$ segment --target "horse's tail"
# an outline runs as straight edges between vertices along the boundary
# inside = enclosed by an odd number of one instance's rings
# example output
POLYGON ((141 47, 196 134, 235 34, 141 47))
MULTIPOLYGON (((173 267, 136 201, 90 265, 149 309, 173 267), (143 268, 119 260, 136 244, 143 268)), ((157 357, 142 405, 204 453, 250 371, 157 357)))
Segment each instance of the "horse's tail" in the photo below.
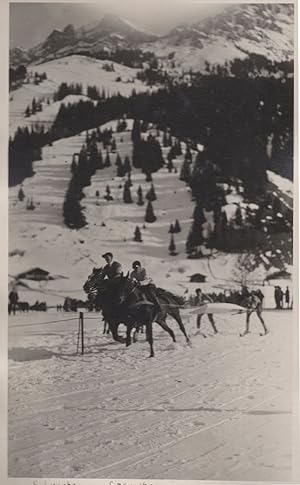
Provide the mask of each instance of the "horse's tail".
POLYGON ((181 296, 176 295, 169 291, 158 287, 156 289, 156 294, 158 298, 159 299, 164 301, 168 304, 181 307, 185 304, 185 298, 181 296))

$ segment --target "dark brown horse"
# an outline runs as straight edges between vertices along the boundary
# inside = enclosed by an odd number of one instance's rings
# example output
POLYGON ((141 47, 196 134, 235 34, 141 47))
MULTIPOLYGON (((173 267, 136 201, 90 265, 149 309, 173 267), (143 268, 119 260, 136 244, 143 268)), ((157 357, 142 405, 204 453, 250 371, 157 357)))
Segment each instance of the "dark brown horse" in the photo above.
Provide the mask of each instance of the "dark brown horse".
MULTIPOLYGON (((113 293, 117 285, 119 278, 116 278, 116 282, 113 280, 103 280, 102 275, 102 268, 94 268, 83 287, 85 292, 94 297, 96 306, 101 308, 105 320, 107 320, 114 340, 124 342, 124 339, 118 335, 118 327, 123 321, 123 316, 119 314, 115 314, 116 305, 115 301, 116 297, 113 293), (109 298, 107 298, 107 292, 111 293, 109 298)), ((185 337, 188 344, 190 344, 190 340, 187 334, 181 318, 179 309, 183 304, 182 299, 168 291, 156 287, 155 292, 160 306, 157 310, 155 317, 155 321, 169 334, 174 342, 176 342, 175 334, 171 328, 167 325, 166 320, 167 314, 175 319, 185 337)), ((145 302, 142 291, 139 286, 129 280, 127 275, 122 281, 127 280, 126 288, 131 284, 131 290, 134 292, 138 302, 142 303, 145 302)), ((141 328, 141 321, 136 322, 136 328, 141 328)))

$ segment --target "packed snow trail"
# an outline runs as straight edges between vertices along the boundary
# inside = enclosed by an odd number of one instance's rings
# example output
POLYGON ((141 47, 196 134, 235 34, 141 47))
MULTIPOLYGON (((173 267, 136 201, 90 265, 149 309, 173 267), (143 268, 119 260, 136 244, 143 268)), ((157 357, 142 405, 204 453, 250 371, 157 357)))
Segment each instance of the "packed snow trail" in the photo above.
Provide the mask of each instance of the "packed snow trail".
POLYGON ((128 348, 101 334, 102 328, 96 318, 86 321, 86 352, 84 356, 76 355, 77 322, 53 323, 48 328, 44 325, 28 326, 29 321, 49 320, 53 315, 35 315, 10 317, 9 326, 9 476, 44 476, 159 478, 244 480, 244 479, 289 481, 291 477, 291 446, 293 418, 291 401, 292 357, 292 335, 291 312, 266 312, 266 320, 272 332, 266 338, 259 337, 259 321, 253 317, 253 333, 241 340, 237 334, 244 328, 245 316, 216 319, 221 334, 204 339, 196 332, 194 319, 184 322, 192 338, 193 348, 187 347, 177 327, 170 322, 178 340, 176 346, 158 326, 154 327, 155 359, 148 359, 148 345, 141 334, 137 343, 128 348))

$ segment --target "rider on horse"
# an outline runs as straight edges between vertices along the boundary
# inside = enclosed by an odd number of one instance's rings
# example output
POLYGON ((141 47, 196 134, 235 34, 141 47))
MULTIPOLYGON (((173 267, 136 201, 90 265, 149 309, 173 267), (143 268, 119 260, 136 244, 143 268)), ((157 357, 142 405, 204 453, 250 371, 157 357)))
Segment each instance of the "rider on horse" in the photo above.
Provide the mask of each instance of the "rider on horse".
POLYGON ((133 271, 130 274, 130 280, 137 282, 138 285, 144 298, 144 300, 149 301, 155 305, 156 309, 160 312, 161 308, 160 304, 155 292, 156 288, 151 278, 147 276, 145 268, 143 268, 140 261, 134 261, 132 264, 133 271))
POLYGON ((122 267, 120 263, 116 261, 113 261, 113 255, 111 252, 107 252, 102 255, 106 262, 107 263, 102 270, 101 276, 103 280, 105 278, 111 279, 122 276, 122 267))

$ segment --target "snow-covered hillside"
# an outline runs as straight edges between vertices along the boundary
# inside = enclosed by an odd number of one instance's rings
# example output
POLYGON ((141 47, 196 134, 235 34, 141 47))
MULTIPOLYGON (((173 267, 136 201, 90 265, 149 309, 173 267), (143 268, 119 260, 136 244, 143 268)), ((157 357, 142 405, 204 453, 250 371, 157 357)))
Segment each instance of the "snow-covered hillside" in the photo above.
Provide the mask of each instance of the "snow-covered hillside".
POLYGON ((10 104, 9 131, 11 136, 13 136, 17 128, 34 125, 37 121, 47 128, 51 126, 59 109, 61 102, 65 104, 73 103, 82 99, 88 99, 84 96, 77 96, 73 95, 65 98, 60 102, 53 103, 53 95, 57 90, 60 84, 64 82, 68 84, 77 83, 82 84, 83 88, 83 94, 87 95, 87 85, 97 86, 101 93, 103 88, 107 95, 111 95, 119 93, 124 96, 130 96, 134 89, 137 93, 150 90, 143 82, 136 79, 137 69, 130 68, 116 63, 109 63, 114 65, 114 71, 110 72, 105 70, 107 62, 80 55, 75 55, 47 62, 42 64, 28 66, 28 71, 34 73, 47 73, 47 79, 37 85, 33 83, 27 83, 12 92, 10 98, 10 104), (43 98, 45 101, 43 107, 43 111, 27 118, 25 116, 26 107, 31 105, 33 98, 37 101, 43 98), (52 102, 50 105, 45 104, 48 99, 52 102))
POLYGON ((52 80, 58 86, 61 82, 73 83, 75 81, 82 84, 85 89, 87 85, 95 85, 101 89, 104 88, 106 92, 111 95, 119 93, 125 96, 130 96, 134 88, 137 92, 144 91, 148 89, 142 82, 136 79, 137 69, 131 68, 115 63, 111 63, 114 67, 114 71, 110 72, 106 71, 105 66, 108 62, 80 55, 73 55, 41 64, 28 66, 30 71, 41 73, 46 72, 47 78, 52 80), (120 77, 121 81, 115 81, 120 77))
MULTIPOLYGON (((52 304, 62 301, 65 296, 84 297, 82 285, 94 266, 101 266, 104 262, 100 255, 112 248, 116 258, 121 261, 124 271, 130 270, 132 261, 139 258, 157 284, 181 294, 194 292, 198 283, 190 283, 190 276, 196 272, 208 277, 202 288, 212 291, 237 285, 232 274, 236 255, 217 253, 208 258, 193 260, 186 259, 185 245, 191 225, 194 207, 189 189, 178 177, 184 155, 173 161, 178 173, 169 173, 166 167, 153 174, 153 182, 157 198, 153 205, 157 221, 151 224, 144 223, 145 206, 137 206, 137 190, 140 185, 145 195, 150 186, 141 171, 133 169, 131 192, 134 204, 124 204, 123 199, 123 189, 125 178, 116 177, 116 153, 110 153, 111 167, 96 171, 90 186, 84 189, 85 197, 82 202, 89 225, 77 231, 69 229, 63 225, 62 208, 65 195, 71 176, 70 167, 73 154, 79 152, 86 136, 85 132, 79 135, 57 141, 43 149, 43 160, 34 163, 35 176, 24 180, 23 187, 26 199, 32 197, 36 206, 34 211, 27 211, 25 201, 20 202, 17 197, 19 185, 10 189, 10 250, 13 254, 9 260, 9 274, 14 275, 34 267, 41 267, 55 275, 61 275, 67 278, 48 282, 43 294, 38 284, 30 283, 31 291, 20 290, 21 298, 31 302, 43 299, 52 304), (170 240, 169 227, 178 218, 182 231, 175 235, 176 256, 170 256, 168 250, 170 240), (143 243, 132 241, 137 224, 141 230, 143 243), (114 200, 108 203, 104 198, 108 183, 114 200), (96 190, 101 193, 97 204, 96 190)), ((132 120, 127 120, 127 131, 114 134, 121 159, 127 155, 131 156, 132 148, 131 134, 132 120)), ((242 211, 244 206, 241 196, 233 192, 227 196, 227 204, 224 208, 229 219, 234 216, 237 202, 241 203, 242 211)), ((258 268, 253 278, 261 283, 265 275, 263 268, 258 268)), ((271 305, 273 296, 271 289, 267 296, 266 304, 271 305)), ((116 128, 116 122, 110 122, 100 128, 116 128)), ((204 232, 209 222, 209 214, 203 227, 204 232)), ((163 148, 164 156, 168 153, 168 148, 163 148)), ((162 142, 162 131, 158 139, 162 142)))
POLYGON ((53 93, 57 88, 57 83, 44 81, 41 85, 37 86, 29 85, 24 85, 14 92, 13 98, 10 102, 10 107, 9 130, 10 136, 14 135, 18 128, 31 127, 37 125, 44 125, 46 130, 51 127, 59 111, 61 104, 77 103, 81 100, 91 100, 87 96, 81 95, 68 95, 63 100, 54 102, 50 101, 53 95, 53 93), (32 104, 33 99, 37 100, 42 99, 42 111, 31 115, 29 117, 25 117, 25 109, 32 104), (49 98, 49 105, 47 101, 49 98))

